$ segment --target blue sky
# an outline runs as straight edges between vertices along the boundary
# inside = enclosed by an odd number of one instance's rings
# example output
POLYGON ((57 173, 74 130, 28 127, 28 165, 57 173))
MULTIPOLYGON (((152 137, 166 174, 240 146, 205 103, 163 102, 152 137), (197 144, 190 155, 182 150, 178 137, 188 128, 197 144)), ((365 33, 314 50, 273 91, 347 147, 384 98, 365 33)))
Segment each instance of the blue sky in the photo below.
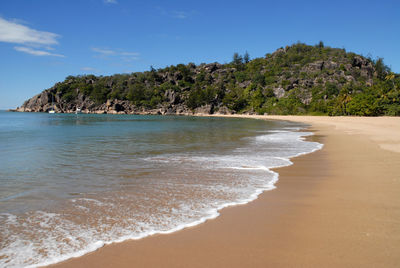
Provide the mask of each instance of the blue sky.
POLYGON ((88 74, 105 75, 148 70, 151 65, 156 68, 179 63, 229 62, 234 52, 243 53, 247 50, 252 58, 261 57, 279 48, 299 41, 309 44, 316 44, 321 40, 327 45, 341 48, 375 58, 381 56, 394 72, 400 72, 400 1, 305 1, 251 1, 207 1, 173 1, 83 0, 0 0, 0 109, 14 108, 21 105, 23 101, 62 80, 69 75, 88 74))

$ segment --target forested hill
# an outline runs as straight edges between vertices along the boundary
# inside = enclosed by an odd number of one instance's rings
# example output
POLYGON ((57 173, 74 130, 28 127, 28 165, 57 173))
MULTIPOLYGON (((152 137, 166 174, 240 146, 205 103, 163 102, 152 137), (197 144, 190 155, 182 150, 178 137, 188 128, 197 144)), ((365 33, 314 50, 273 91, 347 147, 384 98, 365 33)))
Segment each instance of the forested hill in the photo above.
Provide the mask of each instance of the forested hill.
POLYGON ((76 76, 68 76, 64 81, 59 83, 26 101, 17 111, 46 112, 54 106, 56 112, 70 113, 79 108, 85 113, 172 114, 215 113, 227 114, 232 113, 267 114, 318 114, 341 115, 400 115, 400 75, 392 73, 380 58, 374 60, 352 53, 348 53, 343 49, 327 47, 321 41, 318 45, 312 46, 300 43, 278 49, 262 58, 251 59, 247 53, 242 56, 235 52, 232 62, 225 64, 213 63, 196 65, 192 63, 166 67, 162 69, 126 74, 118 74, 110 76, 96 76, 92 75, 76 76))

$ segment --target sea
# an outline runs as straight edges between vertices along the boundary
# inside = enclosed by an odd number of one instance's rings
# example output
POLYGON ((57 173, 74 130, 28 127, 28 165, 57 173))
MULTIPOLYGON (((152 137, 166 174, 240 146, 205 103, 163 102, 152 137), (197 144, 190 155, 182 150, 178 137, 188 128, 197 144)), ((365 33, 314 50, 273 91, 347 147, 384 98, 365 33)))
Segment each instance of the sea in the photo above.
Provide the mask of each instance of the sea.
POLYGON ((34 267, 56 263, 74 257, 80 256, 111 243, 143 238, 155 234, 166 234, 199 224, 217 217, 221 208, 247 203, 257 198, 260 193, 273 189, 279 175, 272 168, 292 165, 291 158, 320 149, 322 144, 304 140, 313 133, 304 130, 308 125, 283 121, 270 121, 236 118, 172 116, 18 113, 0 111, 0 267, 34 267))

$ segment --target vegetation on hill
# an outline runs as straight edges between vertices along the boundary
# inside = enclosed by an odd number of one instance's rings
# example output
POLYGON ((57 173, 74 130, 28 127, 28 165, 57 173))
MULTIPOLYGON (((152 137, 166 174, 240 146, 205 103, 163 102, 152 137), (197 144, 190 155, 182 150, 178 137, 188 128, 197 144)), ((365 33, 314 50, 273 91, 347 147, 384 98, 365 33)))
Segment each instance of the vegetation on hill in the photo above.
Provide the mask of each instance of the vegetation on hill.
POLYGON ((243 56, 235 53, 231 62, 227 64, 216 63, 195 65, 194 63, 184 64, 143 72, 105 76, 86 75, 82 76, 68 76, 65 80, 27 101, 17 110, 30 111, 47 111, 54 99, 58 112, 73 112, 77 107, 87 112, 102 112, 135 113, 146 111, 153 113, 171 114, 196 112, 213 113, 304 114, 373 116, 382 115, 400 115, 400 76, 391 72, 381 58, 374 60, 341 49, 328 47, 321 42, 314 46, 299 43, 279 49, 263 58, 256 58, 251 60, 247 51, 243 56))

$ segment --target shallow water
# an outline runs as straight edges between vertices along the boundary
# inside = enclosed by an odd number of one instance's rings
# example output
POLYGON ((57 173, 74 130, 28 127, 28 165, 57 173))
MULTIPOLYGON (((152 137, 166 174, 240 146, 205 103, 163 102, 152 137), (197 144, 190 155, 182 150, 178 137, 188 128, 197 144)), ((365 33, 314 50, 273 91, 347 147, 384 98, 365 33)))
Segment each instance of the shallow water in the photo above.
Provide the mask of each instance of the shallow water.
POLYGON ((305 126, 296 123, 243 119, 158 116, 13 113, 0 112, 0 267, 35 266, 39 264, 49 264, 92 251, 107 243, 140 238, 156 233, 169 233, 185 227, 195 225, 218 215, 218 210, 229 205, 249 202, 264 190, 273 189, 278 176, 270 168, 292 164, 288 158, 319 149, 321 144, 303 141, 302 137, 312 134, 297 131, 305 126))

